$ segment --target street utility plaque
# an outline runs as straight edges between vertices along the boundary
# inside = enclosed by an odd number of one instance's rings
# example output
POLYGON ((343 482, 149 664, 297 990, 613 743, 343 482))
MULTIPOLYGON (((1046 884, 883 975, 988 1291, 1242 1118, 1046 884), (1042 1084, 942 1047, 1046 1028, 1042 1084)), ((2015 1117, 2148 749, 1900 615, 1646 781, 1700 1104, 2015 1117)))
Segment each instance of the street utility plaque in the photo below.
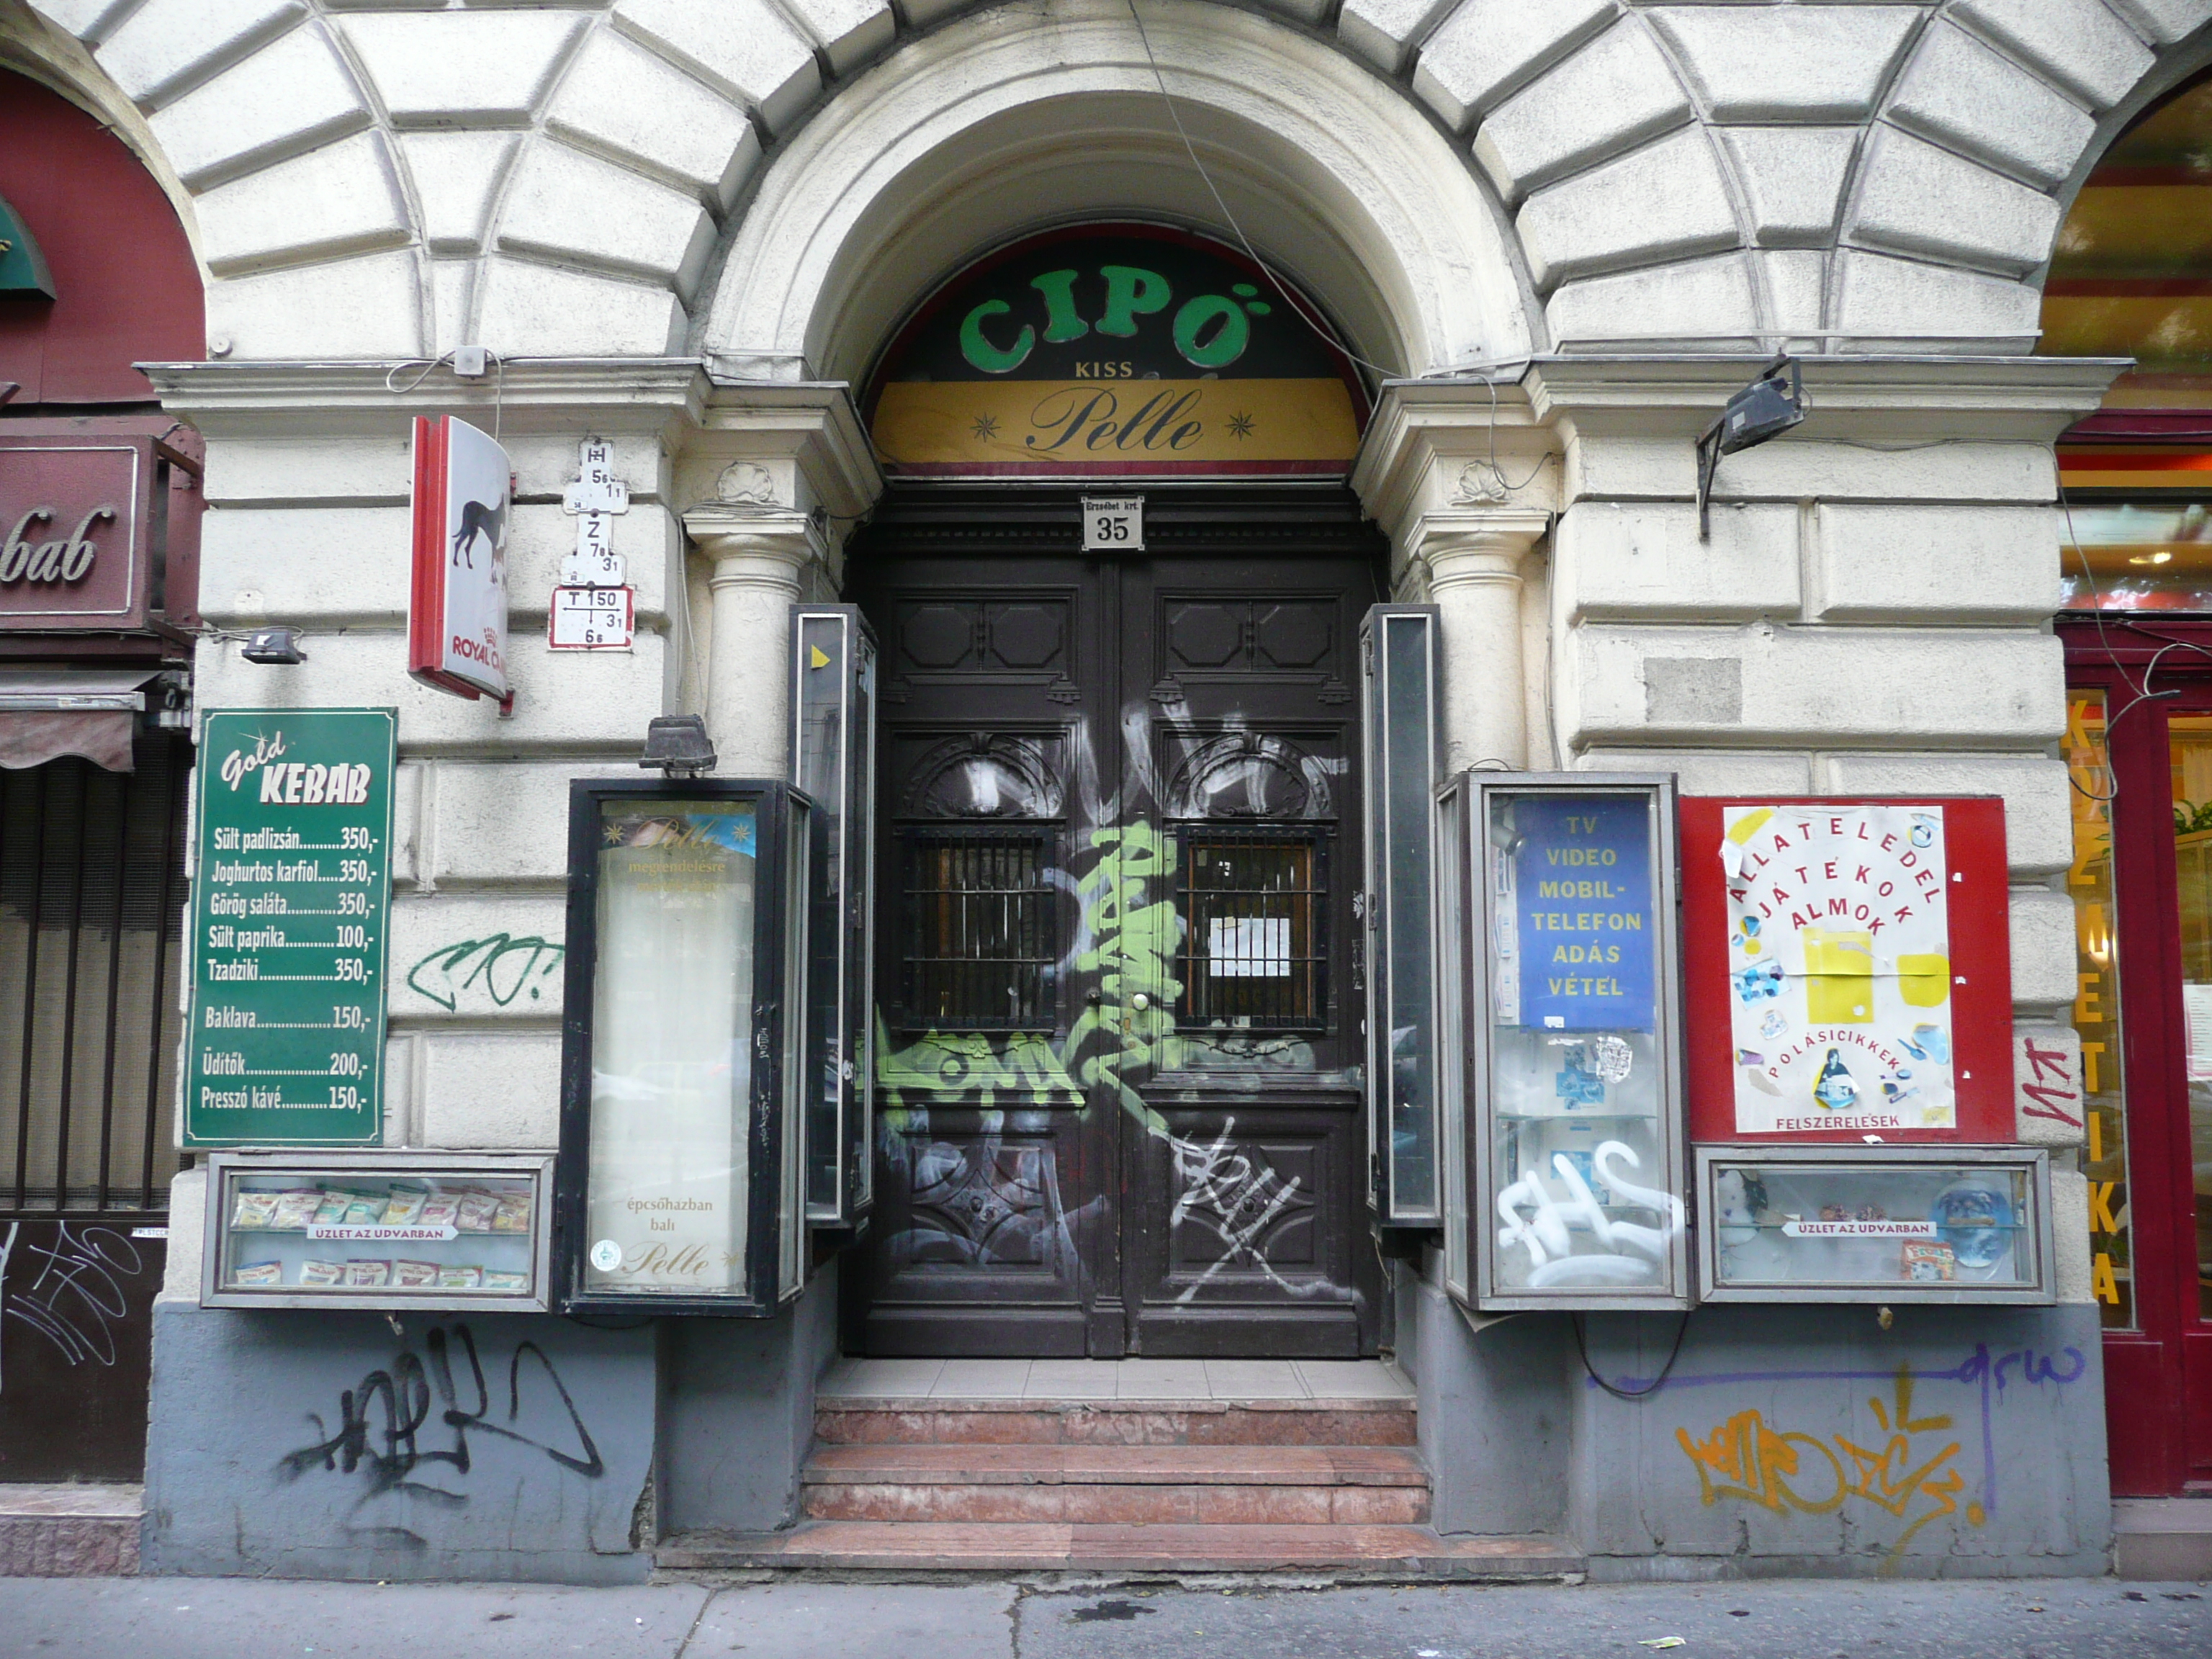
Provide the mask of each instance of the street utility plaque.
POLYGON ((384 1042, 396 711, 390 709, 210 710, 201 738, 191 941, 191 988, 184 1142, 188 1146, 376 1145, 381 1139, 380 1088, 384 1042))

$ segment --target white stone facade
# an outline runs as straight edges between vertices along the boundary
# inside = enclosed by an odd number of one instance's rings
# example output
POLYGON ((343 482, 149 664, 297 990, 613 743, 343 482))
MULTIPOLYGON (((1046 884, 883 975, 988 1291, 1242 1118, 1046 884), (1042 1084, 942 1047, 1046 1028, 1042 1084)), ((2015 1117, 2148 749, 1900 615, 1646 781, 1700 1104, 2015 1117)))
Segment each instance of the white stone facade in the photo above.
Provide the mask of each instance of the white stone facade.
MULTIPOLYGON (((783 606, 837 591, 841 534, 882 488, 848 392, 908 308, 963 260, 1040 223, 1109 212, 1218 224, 1154 76, 1255 245, 1329 304, 1358 352, 1392 374, 1353 483, 1395 543, 1398 591, 1443 606, 1454 763, 1676 770, 1686 790, 1993 792, 2008 802, 2015 1004, 2024 1026, 2056 1026, 2074 995, 2060 650, 2053 438, 2096 403, 2114 365, 2033 359, 2041 275, 2069 192, 2120 125, 2211 55, 2212 0, 1374 0, 1243 6, 1146 0, 1081 0, 1000 7, 846 0, 41 0, 0 16, 7 58, 100 110, 172 191, 208 277, 209 364, 155 371, 163 400, 209 438, 203 608, 218 630, 282 619, 306 631, 306 665, 252 668, 220 634, 199 651, 200 703, 397 703, 403 714, 388 1138, 419 1147, 547 1146, 554 1137, 559 998, 441 978, 439 953, 497 935, 561 941, 566 778, 629 770, 652 715, 705 711, 730 771, 780 771, 783 606), (520 471, 513 553, 514 715, 425 690, 404 678, 409 414, 443 410, 498 427, 520 471), (535 645, 564 535, 559 498, 585 435, 611 438, 634 503, 617 532, 639 598, 634 653, 554 659, 535 645), (1692 439, 1759 356, 1803 353, 1815 415, 1790 438, 1723 464, 1709 544, 1697 539, 1692 439), (496 354, 495 374, 464 382, 430 359, 471 344, 496 354), (726 467, 764 468, 772 500, 724 500, 726 467)), ((2062 1177, 2069 1300, 2087 1300, 2078 1177, 2062 1177)))

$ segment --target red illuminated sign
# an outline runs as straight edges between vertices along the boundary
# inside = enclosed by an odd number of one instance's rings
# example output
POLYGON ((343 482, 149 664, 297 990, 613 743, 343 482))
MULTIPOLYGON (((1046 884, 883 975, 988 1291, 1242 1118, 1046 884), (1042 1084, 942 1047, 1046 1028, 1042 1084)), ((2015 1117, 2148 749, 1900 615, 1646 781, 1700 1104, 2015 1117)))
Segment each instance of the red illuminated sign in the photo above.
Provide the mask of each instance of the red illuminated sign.
POLYGON ((419 681, 471 699, 488 696, 506 704, 512 701, 507 676, 507 542, 512 487, 511 465, 503 449, 488 435, 450 416, 414 422, 413 552, 410 618, 410 674, 419 681))

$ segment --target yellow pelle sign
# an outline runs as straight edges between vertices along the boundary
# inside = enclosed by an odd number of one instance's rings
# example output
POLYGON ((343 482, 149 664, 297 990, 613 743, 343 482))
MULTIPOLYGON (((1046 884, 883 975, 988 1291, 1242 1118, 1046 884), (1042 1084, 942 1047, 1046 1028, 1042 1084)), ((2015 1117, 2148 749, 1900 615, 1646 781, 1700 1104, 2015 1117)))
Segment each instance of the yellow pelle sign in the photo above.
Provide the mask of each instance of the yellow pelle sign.
POLYGON ((1339 472, 1348 469, 1360 438, 1351 398, 1340 379, 954 381, 892 382, 882 387, 872 433, 882 459, 908 471, 1062 469, 1070 473, 1175 472, 1178 470, 1339 472))

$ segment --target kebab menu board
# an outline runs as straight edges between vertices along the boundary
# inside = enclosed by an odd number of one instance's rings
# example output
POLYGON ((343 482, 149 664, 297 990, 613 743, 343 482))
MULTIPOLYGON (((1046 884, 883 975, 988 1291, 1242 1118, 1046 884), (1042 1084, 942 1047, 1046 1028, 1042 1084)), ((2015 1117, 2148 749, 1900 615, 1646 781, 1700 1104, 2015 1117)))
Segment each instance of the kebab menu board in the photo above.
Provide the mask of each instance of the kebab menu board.
POLYGON ((1985 799, 1685 799, 1681 805, 1692 1131, 1697 1139, 1832 1138, 1978 1141, 2011 1139, 2010 994, 2002 802, 1985 799))
POLYGON ((213 710, 207 714, 200 741, 191 949, 192 994, 182 1143, 186 1146, 368 1146, 380 1142, 396 710, 384 708, 213 710))

